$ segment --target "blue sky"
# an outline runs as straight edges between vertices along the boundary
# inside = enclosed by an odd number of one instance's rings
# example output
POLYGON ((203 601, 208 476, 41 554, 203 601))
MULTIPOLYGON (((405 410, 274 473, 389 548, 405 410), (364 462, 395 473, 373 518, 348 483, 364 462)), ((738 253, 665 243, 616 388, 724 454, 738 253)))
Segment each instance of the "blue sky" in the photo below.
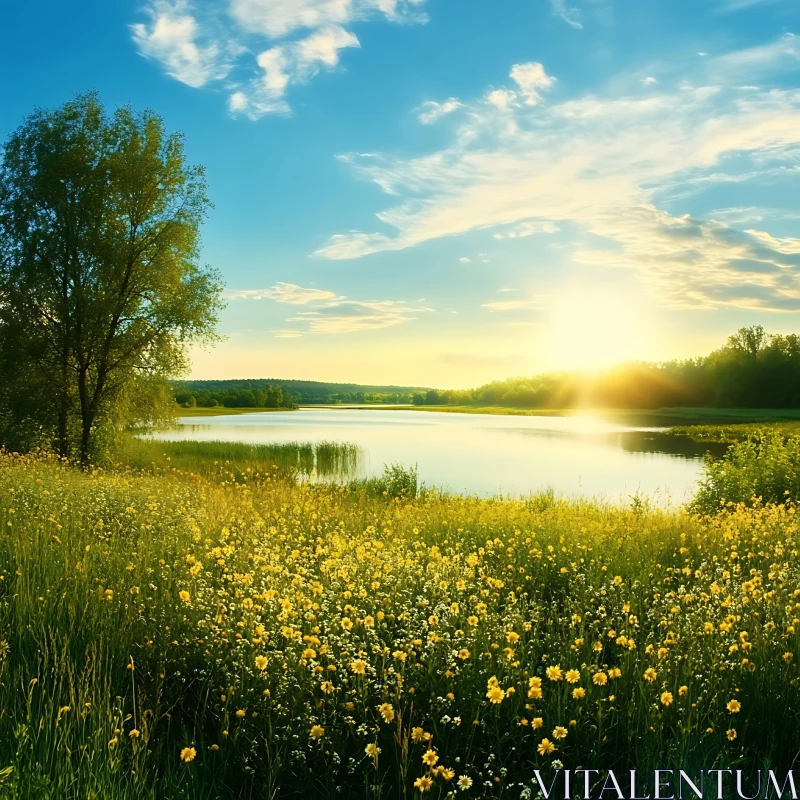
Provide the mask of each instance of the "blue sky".
POLYGON ((170 129, 184 131, 190 160, 206 165, 214 207, 204 228, 204 260, 222 270, 227 286, 222 345, 192 354, 195 377, 270 377, 461 386, 552 368, 599 365, 624 359, 686 357, 708 352, 740 325, 760 324, 775 332, 800 331, 800 9, 797 0, 166 0, 65 3, 0 0, 1 133, 4 138, 36 106, 54 106, 85 89, 97 89, 109 107, 127 103, 161 113, 170 129))

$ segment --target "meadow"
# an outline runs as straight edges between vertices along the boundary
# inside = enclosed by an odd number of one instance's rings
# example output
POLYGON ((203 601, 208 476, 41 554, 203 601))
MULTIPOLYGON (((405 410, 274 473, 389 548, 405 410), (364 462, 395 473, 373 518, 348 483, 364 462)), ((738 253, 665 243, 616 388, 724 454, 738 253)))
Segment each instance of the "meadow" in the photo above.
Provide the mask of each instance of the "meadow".
POLYGON ((725 504, 712 515, 558 501, 549 493, 518 500, 481 500, 422 490, 398 468, 370 484, 336 485, 299 482, 277 453, 232 453, 141 441, 129 464, 85 472, 51 457, 3 455, 0 462, 0 798, 62 798, 527 797, 532 789, 532 770, 571 767, 790 768, 800 756, 797 740, 785 734, 800 727, 800 538, 794 498, 768 506, 757 500, 725 504))

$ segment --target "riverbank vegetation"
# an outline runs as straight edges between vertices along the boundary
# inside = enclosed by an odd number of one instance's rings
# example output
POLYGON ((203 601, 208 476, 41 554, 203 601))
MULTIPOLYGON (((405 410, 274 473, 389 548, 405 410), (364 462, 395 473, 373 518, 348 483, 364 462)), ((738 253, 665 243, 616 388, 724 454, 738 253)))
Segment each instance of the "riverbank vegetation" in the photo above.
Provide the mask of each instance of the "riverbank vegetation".
POLYGON ((329 383, 310 381, 271 379, 256 380, 190 380, 175 382, 172 390, 177 404, 184 408, 291 408, 300 405, 334 405, 367 404, 371 405, 409 403, 416 393, 429 391, 415 387, 389 386, 375 386, 329 383))
MULTIPOLYGON (((532 770, 602 763, 604 768, 718 766, 790 768, 798 760, 798 743, 783 732, 798 728, 800 639, 800 541, 794 491, 768 506, 749 495, 708 515, 560 501, 551 494, 501 502, 418 491, 415 478, 397 492, 302 482, 270 463, 279 455, 232 445, 146 442, 128 466, 86 472, 50 457, 1 456, 0 470, 0 796, 12 798, 435 797, 517 797, 531 788, 532 770)), ((781 461, 773 444, 740 457, 781 461)))

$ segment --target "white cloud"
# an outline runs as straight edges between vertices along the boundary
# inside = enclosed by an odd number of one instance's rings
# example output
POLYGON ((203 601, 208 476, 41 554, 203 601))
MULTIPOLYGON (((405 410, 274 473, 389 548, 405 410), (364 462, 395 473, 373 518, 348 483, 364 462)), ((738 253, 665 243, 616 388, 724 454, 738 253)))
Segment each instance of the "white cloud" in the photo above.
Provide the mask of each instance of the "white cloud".
POLYGON ((339 299, 333 292, 314 288, 305 288, 291 283, 279 282, 267 289, 245 290, 228 290, 224 293, 225 299, 232 300, 248 299, 255 300, 270 299, 282 303, 297 305, 303 305, 314 302, 331 301, 339 299))
POLYGON ((303 336, 303 333, 300 331, 289 329, 284 329, 282 330, 277 330, 273 331, 275 338, 299 338, 303 336))
POLYGON ((528 105, 535 105, 541 98, 541 91, 549 89, 553 86, 555 79, 547 75, 542 64, 537 62, 532 62, 514 65, 510 74, 511 79, 518 85, 528 105))
POLYGON ((657 84, 658 80, 653 76, 649 76, 641 79, 640 83, 644 86, 651 86, 657 84))
POLYGON ((225 77, 231 69, 230 48, 222 41, 216 41, 204 35, 198 22, 190 12, 186 0, 155 0, 146 10, 150 19, 149 23, 138 23, 130 26, 132 37, 141 55, 161 62, 168 75, 188 85, 196 88, 225 77))
POLYGON ((471 259, 467 257, 462 257, 459 259, 460 263, 464 264, 471 263, 471 259))
POLYGON ((583 28, 580 18, 580 14, 577 8, 569 8, 565 0, 549 0, 553 15, 560 18, 569 25, 575 29, 579 30, 583 28))
POLYGON ((427 0, 231 0, 227 15, 214 0, 147 0, 143 10, 150 22, 130 25, 131 35, 140 54, 161 63, 167 74, 193 87, 201 87, 213 82, 221 82, 228 92, 228 110, 235 115, 240 114, 255 119, 270 113, 288 113, 290 109, 285 97, 291 86, 308 82, 323 69, 333 70, 338 66, 342 49, 360 47, 359 39, 345 25, 377 16, 393 22, 427 21, 420 8, 427 0), (230 80, 235 68, 239 79, 230 80))
POLYGON ((432 311, 431 309, 411 307, 400 301, 386 301, 364 302, 348 300, 342 300, 305 312, 301 312, 289 321, 307 323, 310 331, 321 333, 347 333, 373 330, 395 326, 418 318, 419 313, 432 311))
POLYGON ((515 93, 507 90, 492 90, 487 96, 487 101, 499 109, 505 109, 509 107, 515 99, 515 93))
MULTIPOLYGON (((513 226, 511 233, 548 232, 569 220, 578 235, 578 260, 604 268, 629 267, 669 304, 754 306, 779 309, 791 304, 800 309, 794 286, 800 287, 800 266, 790 244, 773 245, 758 232, 737 230, 732 223, 693 219, 659 210, 654 204, 666 192, 674 208, 680 205, 681 191, 696 193, 703 181, 750 181, 766 174, 787 177, 800 172, 800 89, 744 89, 735 77, 724 83, 718 69, 719 83, 696 86, 684 81, 673 88, 651 87, 630 95, 587 95, 552 105, 511 102, 502 115, 483 97, 465 107, 464 121, 446 148, 410 160, 377 155, 346 157, 358 176, 373 182, 397 201, 378 215, 382 232, 351 232, 334 236, 318 253, 333 260, 410 247, 430 240, 498 226, 513 226), (597 239, 580 242, 589 232, 607 239, 607 248, 598 247, 597 239)), ((516 70, 518 91, 534 92, 553 84, 544 70, 516 70)))
POLYGON ((482 304, 482 308, 486 309, 490 312, 507 312, 533 310, 539 310, 543 308, 543 304, 541 300, 519 300, 494 301, 482 304))
POLYGON ((423 124, 431 124, 462 107, 462 103, 456 98, 450 98, 442 103, 434 101, 427 101, 420 106, 418 117, 419 121, 423 124))
MULTIPOLYGON (((308 331, 320 333, 342 333, 376 329, 394 326, 417 318, 420 313, 431 312, 431 308, 410 306, 402 301, 357 301, 336 295, 333 291, 303 287, 292 283, 279 282, 270 288, 250 290, 229 290, 223 293, 227 300, 271 300, 279 303, 300 306, 311 306, 310 310, 296 312, 296 316, 288 318, 287 323, 304 323, 308 331)), ((303 335, 303 331, 288 328, 272 331, 277 338, 296 338, 303 335)))
POLYGON ((349 47, 361 47, 355 35, 338 26, 332 26, 315 32, 306 38, 284 46, 275 46, 259 54, 256 60, 263 73, 243 87, 236 89, 229 97, 228 106, 231 113, 242 113, 252 118, 257 118, 267 113, 284 113, 290 111, 284 97, 290 85, 306 83, 318 73, 321 67, 334 68, 339 64, 339 51, 349 47))
POLYGON ((506 239, 523 238, 537 234, 552 234, 560 231, 560 228, 553 222, 548 220, 540 221, 527 221, 519 224, 506 233, 500 233, 494 234, 494 239, 506 239))

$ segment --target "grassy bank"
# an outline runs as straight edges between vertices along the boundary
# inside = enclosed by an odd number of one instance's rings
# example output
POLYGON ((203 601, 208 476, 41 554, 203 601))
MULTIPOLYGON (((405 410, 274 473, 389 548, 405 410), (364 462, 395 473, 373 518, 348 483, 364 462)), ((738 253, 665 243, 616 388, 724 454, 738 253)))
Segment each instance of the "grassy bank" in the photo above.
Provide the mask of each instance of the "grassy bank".
MULTIPOLYGON (((212 798, 443 797, 462 784, 464 797, 521 797, 536 767, 594 765, 617 769, 719 766, 789 768, 800 754, 790 731, 799 726, 800 534, 793 506, 737 508, 714 517, 560 502, 546 495, 519 502, 438 496, 396 499, 354 488, 297 483, 263 469, 230 476, 190 462, 86 474, 54 461, 0 457, 0 796, 6 798, 212 798)), ((188 455, 172 450, 171 459, 199 459, 206 444, 188 455)), ((213 451, 211 462, 233 453, 213 451)))
POLYGON ((178 407, 175 414, 179 417, 200 417, 221 416, 246 414, 268 412, 287 412, 289 413, 297 409, 281 408, 229 408, 218 406, 213 408, 197 407, 188 408, 178 407))
POLYGON ((345 479, 351 477, 358 471, 363 455, 357 446, 346 443, 328 442, 306 443, 302 442, 251 444, 223 441, 167 441, 133 438, 125 442, 116 459, 116 469, 134 468, 155 474, 176 473, 190 473, 205 477, 238 480, 245 478, 256 479, 276 475, 287 477, 295 475, 345 479))
POLYGON ((570 416, 589 415, 608 420, 645 426, 668 427, 680 425, 725 424, 785 422, 796 421, 800 427, 800 409, 746 409, 690 408, 629 409, 608 408, 532 409, 492 406, 386 406, 384 410, 410 410, 427 412, 527 416, 570 416))

